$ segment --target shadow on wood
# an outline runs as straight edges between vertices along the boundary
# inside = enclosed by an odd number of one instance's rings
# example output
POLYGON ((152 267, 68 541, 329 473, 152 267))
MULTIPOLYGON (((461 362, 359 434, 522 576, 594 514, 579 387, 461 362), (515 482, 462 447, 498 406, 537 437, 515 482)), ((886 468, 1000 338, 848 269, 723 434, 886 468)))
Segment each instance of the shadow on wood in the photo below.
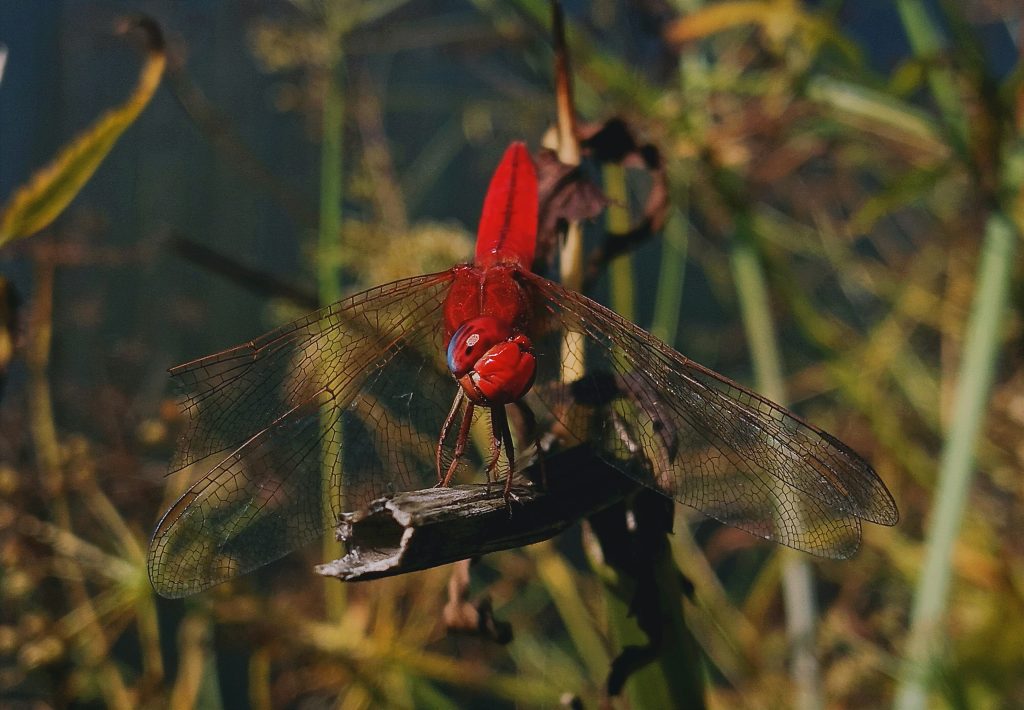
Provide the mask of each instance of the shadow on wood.
POLYGON ((530 465, 514 482, 512 499, 507 505, 502 496, 503 484, 476 484, 411 491, 371 501, 365 508, 344 514, 335 532, 348 551, 341 559, 317 566, 317 573, 349 581, 367 580, 425 569, 497 551, 527 545, 553 537, 581 519, 613 505, 639 487, 637 483, 596 457, 588 447, 580 446, 544 457, 544 484, 539 464, 530 465))

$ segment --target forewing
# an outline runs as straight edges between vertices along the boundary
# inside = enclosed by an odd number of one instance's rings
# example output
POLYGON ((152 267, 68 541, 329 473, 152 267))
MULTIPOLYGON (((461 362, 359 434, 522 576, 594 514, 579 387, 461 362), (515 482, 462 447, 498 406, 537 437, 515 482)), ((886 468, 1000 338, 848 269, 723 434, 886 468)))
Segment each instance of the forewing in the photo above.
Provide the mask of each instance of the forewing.
POLYGON ((685 357, 636 326, 588 298, 535 275, 522 274, 535 294, 535 348, 540 362, 535 395, 574 438, 594 444, 600 456, 638 480, 721 521, 761 536, 820 556, 842 558, 850 556, 860 544, 860 520, 892 525, 898 517, 893 499, 870 465, 838 440, 785 409, 685 357), (586 376, 567 387, 558 385, 562 336, 567 330, 584 334, 586 376), (642 473, 632 464, 642 461, 642 473))
MULTIPOLYGON (((148 569, 155 588, 164 596, 186 596, 265 564, 315 538, 336 522, 337 515, 388 493, 419 488, 435 482, 437 438, 457 387, 444 365, 441 307, 451 276, 448 272, 400 281, 358 294, 241 346, 174 368, 171 373, 180 386, 187 424, 172 464, 172 471, 199 462, 211 468, 167 512, 153 535, 148 569)), ((466 460, 466 469, 479 459, 466 460)))

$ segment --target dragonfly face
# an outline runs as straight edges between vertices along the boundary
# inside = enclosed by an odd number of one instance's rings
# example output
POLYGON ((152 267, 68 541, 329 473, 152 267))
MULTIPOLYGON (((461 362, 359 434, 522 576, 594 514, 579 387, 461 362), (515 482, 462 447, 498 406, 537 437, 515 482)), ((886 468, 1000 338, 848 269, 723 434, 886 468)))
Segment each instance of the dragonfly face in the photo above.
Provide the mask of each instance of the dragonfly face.
POLYGON ((501 405, 516 402, 526 394, 532 385, 536 369, 536 362, 529 339, 524 334, 512 334, 507 326, 492 316, 481 316, 467 321, 452 336, 447 351, 447 363, 450 371, 459 382, 469 400, 478 405, 501 405))

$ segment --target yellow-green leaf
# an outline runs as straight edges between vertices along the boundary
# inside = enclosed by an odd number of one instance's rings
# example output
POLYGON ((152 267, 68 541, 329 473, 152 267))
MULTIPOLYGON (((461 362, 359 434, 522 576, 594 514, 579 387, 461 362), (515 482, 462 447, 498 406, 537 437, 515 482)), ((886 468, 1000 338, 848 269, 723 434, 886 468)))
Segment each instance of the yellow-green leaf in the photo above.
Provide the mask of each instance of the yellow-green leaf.
POLYGON ((682 43, 707 37, 738 26, 755 24, 765 27, 786 19, 792 12, 787 1, 756 1, 736 0, 706 6, 672 23, 667 30, 665 36, 668 41, 674 43, 682 43))
POLYGON ((119 30, 123 33, 130 29, 142 29, 147 38, 147 56, 140 72, 139 80, 131 96, 121 105, 104 113, 92 126, 63 148, 50 164, 36 172, 29 182, 16 190, 0 213, 0 246, 10 241, 32 235, 49 225, 75 197, 93 174, 125 129, 132 124, 151 99, 163 75, 166 59, 162 35, 156 23, 148 18, 135 18, 121 23, 119 30))
POLYGON ((816 46, 822 42, 828 42, 834 45, 853 62, 860 62, 860 53, 855 44, 844 38, 832 24, 819 16, 806 12, 796 0, 732 0, 706 6, 675 21, 668 28, 664 36, 669 43, 680 44, 705 38, 718 33, 741 26, 752 25, 759 27, 772 42, 778 44, 799 33, 816 46))

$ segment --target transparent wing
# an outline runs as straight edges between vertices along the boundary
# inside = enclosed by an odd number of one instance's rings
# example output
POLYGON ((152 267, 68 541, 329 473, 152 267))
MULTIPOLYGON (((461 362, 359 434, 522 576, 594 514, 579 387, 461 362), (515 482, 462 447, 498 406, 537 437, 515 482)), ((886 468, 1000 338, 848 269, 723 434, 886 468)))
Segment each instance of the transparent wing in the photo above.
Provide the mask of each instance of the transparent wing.
MULTIPOLYGON (((180 387, 187 424, 172 462, 172 471, 200 462, 208 471, 169 509, 157 527, 150 545, 149 574, 155 589, 164 596, 178 597, 194 593, 270 562, 317 537, 336 522, 337 515, 388 493, 425 487, 436 481, 436 442, 457 387, 445 366, 441 306, 452 276, 445 272, 398 281, 354 296, 238 347, 173 368, 172 375, 180 387)), ((482 458, 472 453, 460 465, 465 473, 476 469, 482 458)), ((486 419, 487 412, 478 409, 477 418, 486 419)), ((444 460, 451 457, 449 441, 444 460)))
POLYGON ((521 278, 535 291, 535 345, 539 369, 533 396, 576 440, 590 442, 605 460, 640 481, 720 521, 768 539, 824 557, 845 558, 860 546, 861 519, 891 526, 899 517, 892 497, 870 465, 837 439, 769 400, 692 361, 598 303, 536 275, 523 273, 521 278), (562 336, 567 330, 584 334, 587 375, 567 387, 558 385, 562 336), (644 463, 642 473, 625 463, 639 459, 644 463))

